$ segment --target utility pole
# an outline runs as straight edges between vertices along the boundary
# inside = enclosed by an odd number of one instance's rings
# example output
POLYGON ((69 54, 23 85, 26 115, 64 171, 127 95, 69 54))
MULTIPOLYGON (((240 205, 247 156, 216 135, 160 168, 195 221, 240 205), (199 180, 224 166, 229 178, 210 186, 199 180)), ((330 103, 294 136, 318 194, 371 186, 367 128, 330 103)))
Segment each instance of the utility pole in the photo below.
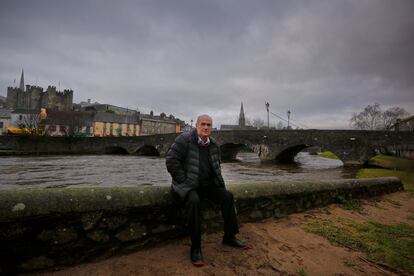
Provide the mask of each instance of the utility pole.
POLYGON ((267 124, 268 130, 270 128, 269 121, 269 104, 267 101, 265 104, 267 112, 267 124))
POLYGON ((289 109, 287 112, 288 121, 288 125, 287 129, 290 129, 290 118, 291 112, 289 109))

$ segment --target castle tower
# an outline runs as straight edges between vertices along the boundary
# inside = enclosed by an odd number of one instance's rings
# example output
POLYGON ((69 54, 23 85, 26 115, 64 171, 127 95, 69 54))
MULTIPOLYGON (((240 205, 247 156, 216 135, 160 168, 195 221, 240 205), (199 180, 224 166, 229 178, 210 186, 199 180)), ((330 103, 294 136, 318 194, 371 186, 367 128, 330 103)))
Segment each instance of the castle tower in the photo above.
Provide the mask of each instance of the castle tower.
POLYGON ((20 90, 25 91, 24 80, 24 71, 22 68, 22 72, 20 80, 20 87, 19 85, 20 90))
POLYGON ((243 102, 241 102, 241 107, 239 117, 239 128, 244 128, 246 125, 245 120, 245 116, 243 106, 243 102))

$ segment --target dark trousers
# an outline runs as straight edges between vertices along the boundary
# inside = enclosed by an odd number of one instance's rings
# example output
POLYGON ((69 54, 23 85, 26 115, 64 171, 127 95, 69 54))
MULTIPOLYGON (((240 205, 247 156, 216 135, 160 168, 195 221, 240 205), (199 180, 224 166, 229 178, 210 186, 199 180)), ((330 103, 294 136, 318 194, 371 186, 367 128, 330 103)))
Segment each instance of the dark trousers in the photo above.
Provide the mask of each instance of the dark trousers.
POLYGON ((232 236, 239 233, 237 217, 235 212, 233 194, 224 188, 221 188, 208 186, 208 187, 199 188, 191 191, 186 195, 185 201, 188 223, 188 227, 193 247, 201 247, 201 219, 200 200, 204 198, 221 205, 221 211, 224 222, 224 230, 225 236, 232 236))

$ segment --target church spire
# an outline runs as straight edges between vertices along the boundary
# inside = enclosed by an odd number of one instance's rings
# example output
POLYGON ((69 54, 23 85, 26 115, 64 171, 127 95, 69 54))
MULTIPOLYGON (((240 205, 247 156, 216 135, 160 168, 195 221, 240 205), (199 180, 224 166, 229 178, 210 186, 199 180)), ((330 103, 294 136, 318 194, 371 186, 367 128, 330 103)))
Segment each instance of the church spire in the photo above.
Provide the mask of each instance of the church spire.
POLYGON ((20 84, 19 88, 23 91, 25 90, 24 87, 24 71, 22 68, 22 72, 20 80, 20 84))
POLYGON ((245 116, 243 106, 243 102, 241 102, 241 107, 239 117, 239 128, 244 128, 246 125, 245 120, 245 116))

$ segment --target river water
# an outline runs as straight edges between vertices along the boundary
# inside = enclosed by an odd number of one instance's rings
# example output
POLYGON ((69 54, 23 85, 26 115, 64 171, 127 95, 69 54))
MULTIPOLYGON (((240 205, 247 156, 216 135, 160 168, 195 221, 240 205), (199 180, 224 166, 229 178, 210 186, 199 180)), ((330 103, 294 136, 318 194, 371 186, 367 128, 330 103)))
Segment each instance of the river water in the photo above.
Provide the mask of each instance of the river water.
MULTIPOLYGON (((44 188, 72 186, 76 187, 95 186, 129 186, 152 185, 161 186, 170 185, 171 179, 165 167, 165 159, 158 157, 119 155, 87 155, 65 156, 58 156, 0 157, 0 189, 44 188)), ((226 183, 246 183, 254 181, 272 181, 276 182, 289 181, 306 181, 311 180, 351 178, 355 177, 356 170, 342 166, 342 162, 338 160, 328 159, 302 152, 296 156, 296 163, 291 165, 269 164, 262 164, 256 154, 242 152, 237 155, 238 162, 222 163, 222 172, 226 183)))

